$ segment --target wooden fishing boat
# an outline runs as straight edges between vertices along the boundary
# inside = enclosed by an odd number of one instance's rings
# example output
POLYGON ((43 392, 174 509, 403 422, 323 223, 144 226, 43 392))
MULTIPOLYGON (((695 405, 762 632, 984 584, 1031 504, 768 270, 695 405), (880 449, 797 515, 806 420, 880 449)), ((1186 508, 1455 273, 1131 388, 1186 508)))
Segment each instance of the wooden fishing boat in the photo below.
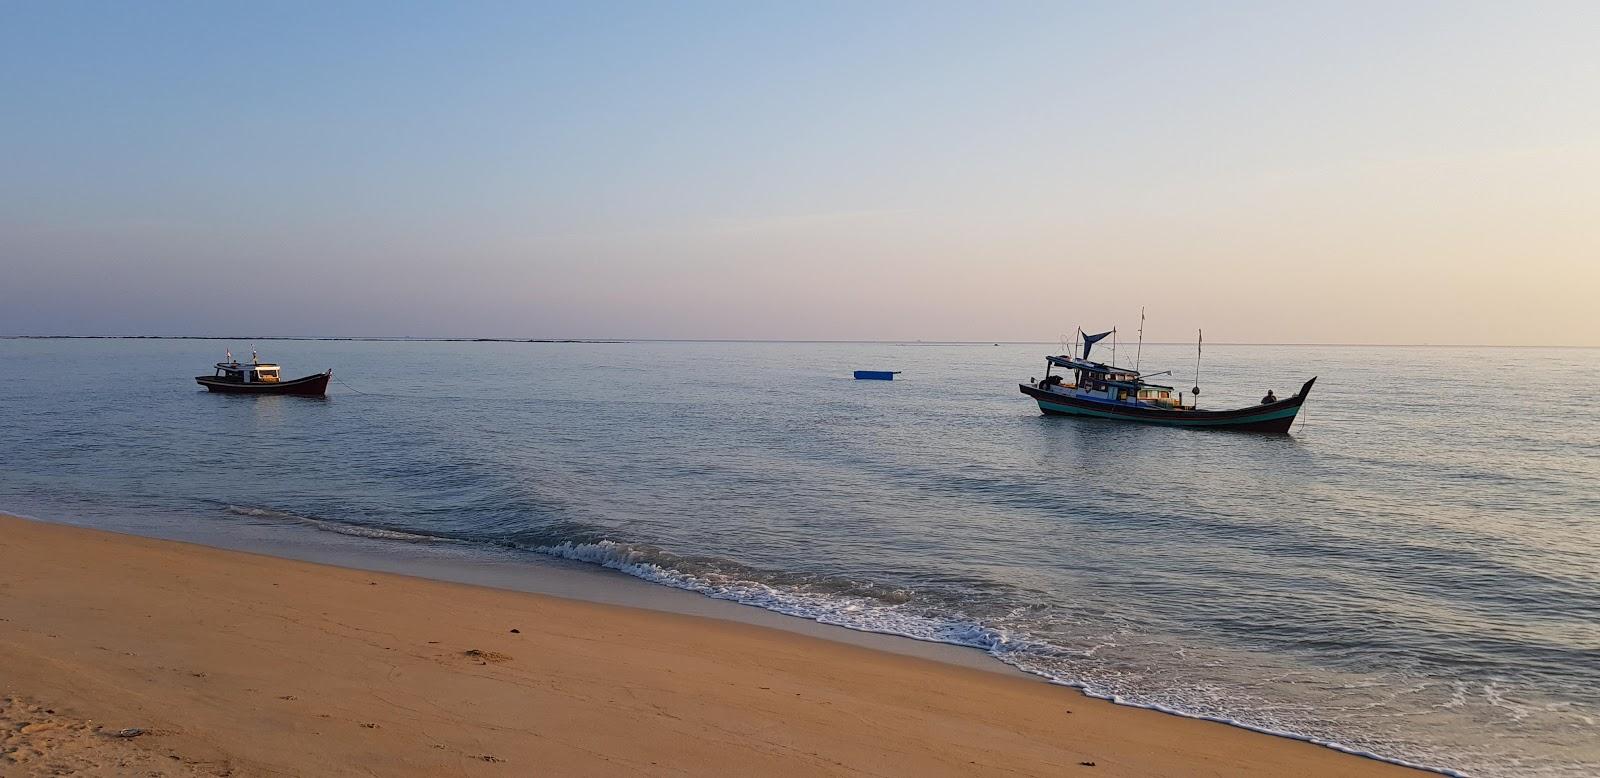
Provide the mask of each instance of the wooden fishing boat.
POLYGON ((1064 355, 1048 356, 1046 373, 1043 379, 1019 385, 1020 391, 1037 401, 1041 411, 1045 413, 1200 428, 1277 433, 1288 432, 1315 382, 1315 377, 1305 381, 1299 392, 1288 398, 1278 399, 1270 391, 1259 405, 1225 410, 1204 410, 1197 408, 1197 385, 1186 405, 1184 394, 1172 387, 1147 382, 1147 375, 1134 370, 1091 361, 1087 358, 1094 343, 1108 334, 1084 335, 1083 357, 1064 355), (1071 372, 1071 383, 1052 371, 1057 368, 1071 372))
POLYGON ((252 351, 252 361, 247 364, 232 360, 229 352, 229 361, 216 363, 214 375, 207 376, 196 376, 195 380, 210 391, 227 393, 315 396, 323 396, 332 374, 331 369, 325 372, 290 380, 281 380, 279 364, 271 363, 260 363, 252 351))

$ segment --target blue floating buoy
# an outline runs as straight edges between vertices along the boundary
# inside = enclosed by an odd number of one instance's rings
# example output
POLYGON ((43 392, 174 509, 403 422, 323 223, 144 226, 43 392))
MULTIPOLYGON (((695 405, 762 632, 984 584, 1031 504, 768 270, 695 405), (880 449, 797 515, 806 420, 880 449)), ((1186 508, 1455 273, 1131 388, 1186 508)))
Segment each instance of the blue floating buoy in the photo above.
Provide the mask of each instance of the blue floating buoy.
POLYGON ((894 376, 903 371, 880 371, 858 370, 853 372, 855 380, 893 380, 894 376))

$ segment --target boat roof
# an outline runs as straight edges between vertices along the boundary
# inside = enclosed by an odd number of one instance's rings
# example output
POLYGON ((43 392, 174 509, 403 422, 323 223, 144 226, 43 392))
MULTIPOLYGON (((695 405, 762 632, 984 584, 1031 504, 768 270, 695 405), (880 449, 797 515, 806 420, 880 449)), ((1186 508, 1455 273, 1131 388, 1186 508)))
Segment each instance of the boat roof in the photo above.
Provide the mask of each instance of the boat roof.
POLYGON ((1064 355, 1046 357, 1055 366, 1105 374, 1122 374, 1136 376, 1141 375, 1137 370, 1112 366, 1064 355))
POLYGON ((1132 376, 1132 380, 1100 379, 1106 384, 1125 387, 1132 389, 1157 389, 1174 390, 1174 387, 1146 382, 1141 378, 1143 374, 1133 369, 1111 366, 1065 355, 1047 356, 1049 362, 1056 366, 1104 375, 1132 376))
POLYGON ((275 363, 241 363, 236 361, 234 362, 219 362, 215 364, 218 369, 234 370, 256 369, 265 368, 276 370, 280 366, 275 363))

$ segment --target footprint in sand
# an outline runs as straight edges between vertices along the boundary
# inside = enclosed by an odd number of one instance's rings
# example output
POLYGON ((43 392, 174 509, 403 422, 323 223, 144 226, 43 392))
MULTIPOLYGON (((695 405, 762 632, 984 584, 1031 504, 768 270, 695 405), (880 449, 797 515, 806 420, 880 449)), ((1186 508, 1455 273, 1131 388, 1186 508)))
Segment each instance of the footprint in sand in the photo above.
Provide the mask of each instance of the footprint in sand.
POLYGON ((213 769, 202 771, 179 756, 158 754, 131 745, 129 741, 164 734, 160 731, 140 727, 108 728, 87 720, 63 714, 28 700, 10 695, 0 697, 0 775, 152 775, 181 776, 226 774, 213 769))

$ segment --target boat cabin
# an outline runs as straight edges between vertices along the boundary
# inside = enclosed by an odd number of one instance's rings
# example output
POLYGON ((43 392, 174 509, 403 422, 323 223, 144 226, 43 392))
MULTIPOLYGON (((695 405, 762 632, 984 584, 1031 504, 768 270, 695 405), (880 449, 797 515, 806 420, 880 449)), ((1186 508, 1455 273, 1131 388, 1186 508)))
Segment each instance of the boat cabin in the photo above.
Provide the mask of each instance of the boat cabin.
POLYGON ((1182 408, 1182 394, 1172 387, 1146 382, 1138 371, 1108 365, 1072 356, 1047 356, 1046 378, 1036 384, 1039 389, 1065 394, 1081 399, 1138 406, 1169 408, 1182 408), (1055 367, 1071 371, 1073 381, 1068 383, 1061 374, 1052 373, 1055 367))
POLYGON ((237 362, 220 362, 215 364, 216 370, 215 377, 223 381, 239 383, 279 383, 279 366, 271 363, 260 363, 244 364, 237 362))

